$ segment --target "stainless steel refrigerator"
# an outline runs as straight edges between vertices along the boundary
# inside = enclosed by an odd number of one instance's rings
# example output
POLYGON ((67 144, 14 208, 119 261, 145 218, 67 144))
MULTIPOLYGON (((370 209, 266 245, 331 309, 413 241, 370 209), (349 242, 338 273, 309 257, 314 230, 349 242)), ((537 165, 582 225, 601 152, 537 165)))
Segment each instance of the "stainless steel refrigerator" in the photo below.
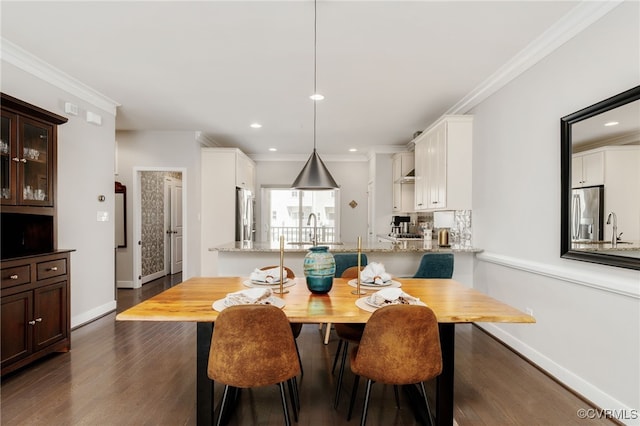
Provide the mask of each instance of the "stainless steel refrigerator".
POLYGON ((235 236, 235 240, 240 242, 255 241, 255 218, 254 214, 255 198, 251 191, 240 188, 236 188, 236 213, 235 236))
POLYGON ((576 242, 585 241, 600 241, 604 238, 603 231, 604 201, 604 185, 590 187, 572 189, 571 217, 571 229, 572 241, 576 242))

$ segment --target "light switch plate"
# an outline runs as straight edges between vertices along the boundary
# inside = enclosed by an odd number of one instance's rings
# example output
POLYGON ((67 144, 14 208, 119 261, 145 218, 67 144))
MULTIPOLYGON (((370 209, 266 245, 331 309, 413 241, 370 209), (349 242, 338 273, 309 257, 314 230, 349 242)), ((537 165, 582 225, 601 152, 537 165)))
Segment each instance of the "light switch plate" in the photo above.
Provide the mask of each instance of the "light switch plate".
POLYGON ((102 222, 108 222, 109 220, 109 213, 105 211, 98 211, 97 214, 97 221, 102 222))

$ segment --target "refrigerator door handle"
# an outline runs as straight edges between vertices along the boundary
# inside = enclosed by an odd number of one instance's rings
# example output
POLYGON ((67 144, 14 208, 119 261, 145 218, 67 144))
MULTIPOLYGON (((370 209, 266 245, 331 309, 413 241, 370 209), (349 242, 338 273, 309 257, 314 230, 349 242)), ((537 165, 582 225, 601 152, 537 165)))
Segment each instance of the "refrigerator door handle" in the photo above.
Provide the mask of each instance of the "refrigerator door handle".
POLYGON ((580 208, 580 198, 579 194, 573 194, 573 204, 572 235, 572 239, 575 240, 579 238, 580 220, 581 215, 580 208))

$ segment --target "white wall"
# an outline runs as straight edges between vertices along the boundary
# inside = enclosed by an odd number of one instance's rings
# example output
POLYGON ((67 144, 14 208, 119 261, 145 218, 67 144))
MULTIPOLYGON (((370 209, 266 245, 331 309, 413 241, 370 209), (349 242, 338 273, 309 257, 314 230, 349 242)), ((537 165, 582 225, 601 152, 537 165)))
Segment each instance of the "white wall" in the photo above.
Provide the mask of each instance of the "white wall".
POLYGON ((134 211, 134 168, 172 170, 183 170, 183 192, 186 196, 186 215, 184 221, 187 248, 185 252, 186 267, 183 271, 183 279, 199 275, 200 269, 200 145, 196 140, 195 132, 185 131, 118 131, 116 135, 118 147, 118 163, 116 179, 127 186, 127 236, 128 248, 118 250, 117 265, 118 269, 117 276, 118 281, 134 281, 133 252, 136 242, 133 237, 134 211))
MULTIPOLYGON (((364 240, 367 234, 367 197, 368 163, 363 161, 353 161, 347 162, 323 160, 325 164, 340 187, 340 223, 341 233, 340 240, 344 242, 355 242, 360 235, 364 240), (349 203, 354 199, 358 204, 356 208, 350 208, 349 203)), ((260 188, 264 185, 291 185, 304 165, 304 161, 297 162, 293 161, 256 161, 256 188, 257 192, 256 211, 260 212, 262 207, 260 188)), ((262 234, 261 218, 257 217, 258 236, 262 234)))
MULTIPOLYGON (((487 328, 569 386, 602 408, 640 410, 640 272, 570 260, 560 259, 560 118, 639 84, 640 70, 640 2, 627 2, 614 10, 475 108, 473 168, 474 244, 485 249, 474 273, 474 287, 522 310, 531 308, 537 321, 536 325, 507 325, 489 324, 487 328)), ((575 413, 567 413, 568 418, 575 418, 575 413)))
POLYGON ((64 102, 72 102, 79 107, 79 116, 67 116, 70 121, 58 127, 57 207, 58 249, 76 249, 71 255, 71 326, 74 327, 115 309, 114 268, 114 183, 113 177, 114 153, 115 116, 45 81, 2 60, 2 92, 65 117, 64 102), (85 116, 87 109, 102 116, 102 126, 86 123, 85 116), (97 222, 96 217, 98 211, 108 211, 111 220, 107 222, 97 222), (97 201, 100 194, 107 198, 104 202, 97 201))

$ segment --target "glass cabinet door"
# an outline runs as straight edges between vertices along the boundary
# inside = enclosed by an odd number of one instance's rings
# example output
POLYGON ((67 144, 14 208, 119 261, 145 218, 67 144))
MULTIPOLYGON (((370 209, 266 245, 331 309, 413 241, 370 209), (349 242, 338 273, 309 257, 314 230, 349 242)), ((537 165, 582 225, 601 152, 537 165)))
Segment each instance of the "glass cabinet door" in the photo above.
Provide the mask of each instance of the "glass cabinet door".
POLYGON ((12 160, 16 155, 15 124, 16 120, 16 116, 9 113, 3 112, 1 119, 0 146, 0 199, 3 204, 16 204, 16 198, 15 189, 16 171, 17 163, 12 160))
POLYGON ((51 151, 52 143, 51 139, 53 127, 34 120, 23 118, 20 122, 20 139, 22 143, 18 148, 21 158, 18 170, 20 184, 18 189, 22 204, 39 205, 52 205, 53 186, 52 181, 52 166, 51 151))

